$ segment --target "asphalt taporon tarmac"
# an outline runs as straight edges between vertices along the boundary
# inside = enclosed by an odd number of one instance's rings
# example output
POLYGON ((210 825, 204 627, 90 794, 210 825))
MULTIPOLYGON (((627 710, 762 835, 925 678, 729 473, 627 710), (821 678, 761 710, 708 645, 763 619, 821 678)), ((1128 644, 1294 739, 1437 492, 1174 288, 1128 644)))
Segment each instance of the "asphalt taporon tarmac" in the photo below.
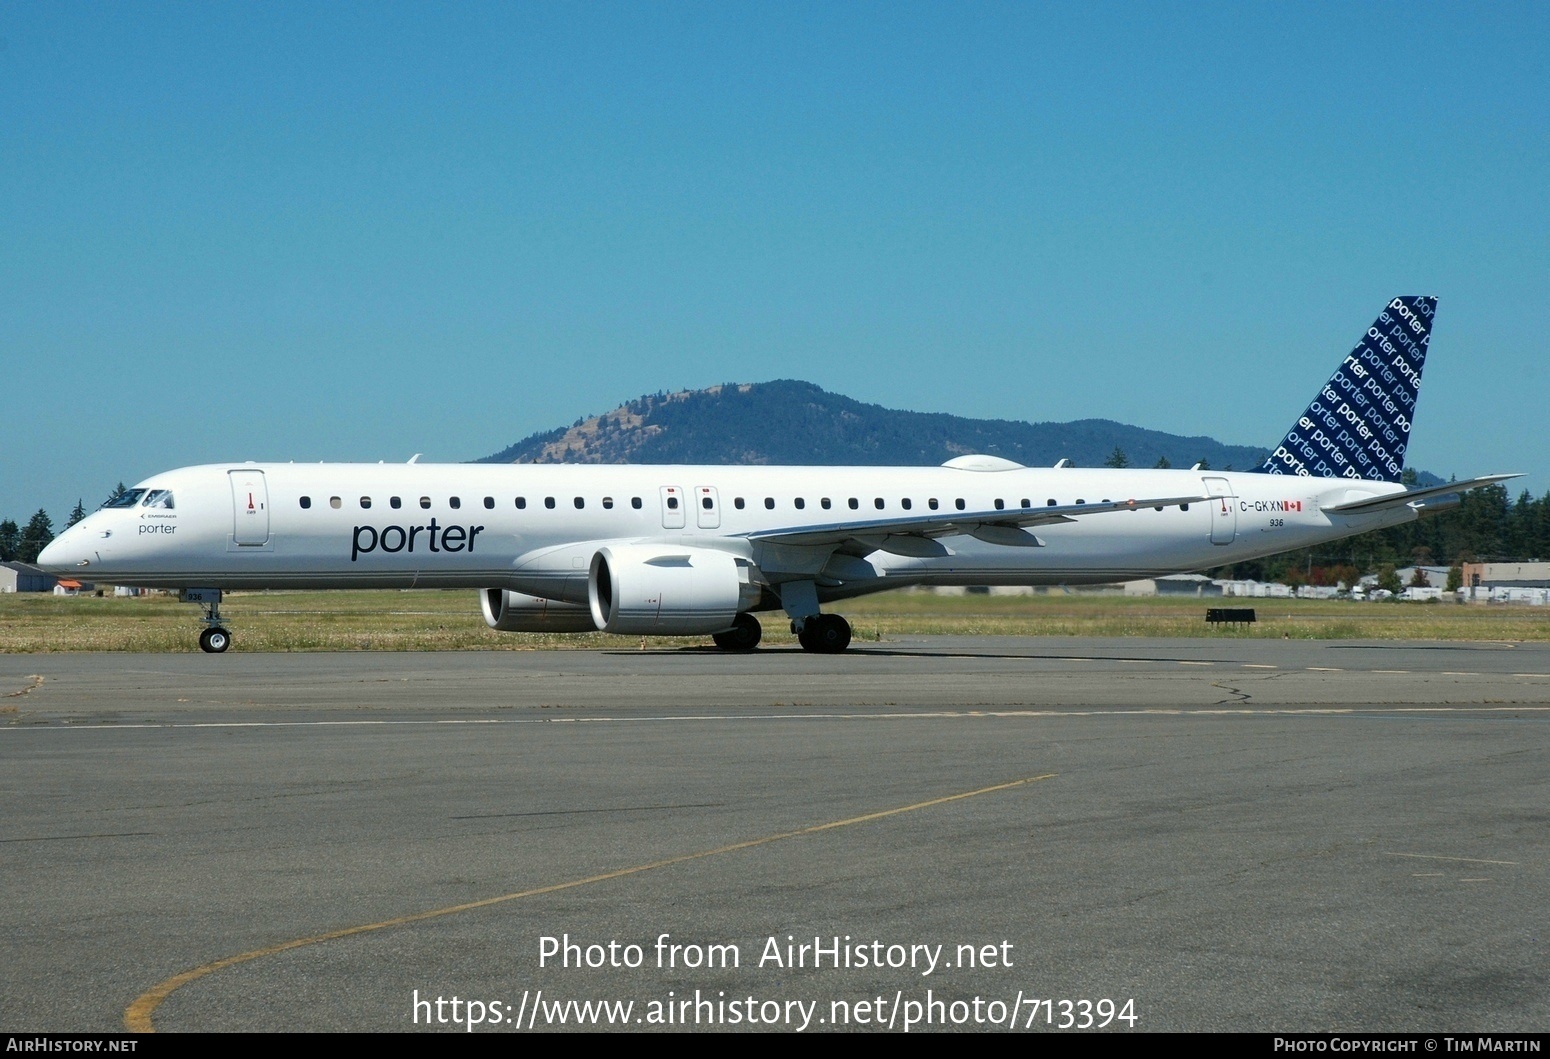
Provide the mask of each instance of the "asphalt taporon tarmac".
POLYGON ((1038 1030, 1089 1020, 1124 1030, 1537 1032, 1549 1024, 1550 790, 1550 644, 919 638, 856 646, 846 654, 601 651, 395 654, 0 655, 0 855, 8 898, 1 903, 0 1026, 13 1031, 182 1030, 442 1029, 477 1018, 482 1032, 612 1022, 620 1028, 995 1028, 1009 1019, 1038 1030))

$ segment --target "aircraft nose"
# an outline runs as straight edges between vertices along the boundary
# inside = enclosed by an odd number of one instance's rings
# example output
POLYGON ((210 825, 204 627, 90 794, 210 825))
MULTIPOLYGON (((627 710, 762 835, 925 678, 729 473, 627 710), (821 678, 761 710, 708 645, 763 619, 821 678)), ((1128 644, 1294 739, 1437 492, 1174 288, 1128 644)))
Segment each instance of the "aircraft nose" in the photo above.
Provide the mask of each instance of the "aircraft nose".
POLYGON ((90 564, 91 553, 85 546, 87 542, 86 538, 72 528, 50 542, 38 556, 36 565, 51 573, 73 573, 90 564))

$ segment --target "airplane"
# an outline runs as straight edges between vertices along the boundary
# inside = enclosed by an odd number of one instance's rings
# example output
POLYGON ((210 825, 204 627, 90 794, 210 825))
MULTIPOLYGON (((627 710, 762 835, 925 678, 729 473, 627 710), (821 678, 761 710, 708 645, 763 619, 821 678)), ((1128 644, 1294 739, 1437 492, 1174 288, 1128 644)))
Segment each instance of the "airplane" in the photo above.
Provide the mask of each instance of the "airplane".
POLYGON ((1257 471, 1158 469, 1031 468, 991 455, 963 455, 936 467, 529 465, 222 463, 171 470, 140 482, 53 540, 37 561, 50 572, 115 584, 172 590, 204 608, 201 649, 221 653, 233 642, 218 609, 224 592, 245 589, 465 588, 476 590, 484 620, 496 630, 706 636, 726 650, 752 650, 762 639, 758 613, 783 611, 804 650, 823 654, 846 650, 850 625, 824 605, 905 585, 1010 586, 1109 583, 1223 566, 1403 523, 1459 502, 1456 494, 1518 476, 1503 473, 1409 491, 1399 482, 1436 306, 1433 296, 1392 299, 1257 471))

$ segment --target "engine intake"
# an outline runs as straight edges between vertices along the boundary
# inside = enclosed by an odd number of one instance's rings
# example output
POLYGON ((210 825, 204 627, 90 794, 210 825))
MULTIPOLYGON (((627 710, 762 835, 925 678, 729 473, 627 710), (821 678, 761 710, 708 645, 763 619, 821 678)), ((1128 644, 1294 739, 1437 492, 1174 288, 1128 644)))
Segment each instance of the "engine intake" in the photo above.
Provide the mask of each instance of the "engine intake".
POLYGON ((651 545, 604 546, 591 559, 588 587, 591 616, 597 627, 609 633, 632 634, 691 635, 724 632, 732 627, 737 614, 756 605, 762 590, 750 577, 751 565, 727 553, 713 549, 651 545))

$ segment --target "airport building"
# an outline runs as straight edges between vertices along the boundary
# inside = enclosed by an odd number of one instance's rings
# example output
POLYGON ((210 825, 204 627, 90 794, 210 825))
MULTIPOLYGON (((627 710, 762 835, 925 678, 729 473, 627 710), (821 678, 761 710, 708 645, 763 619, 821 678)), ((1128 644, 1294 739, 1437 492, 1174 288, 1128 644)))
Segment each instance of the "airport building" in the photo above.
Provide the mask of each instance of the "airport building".
POLYGON ((1201 574, 1179 574, 1131 581, 1124 584, 1125 596, 1210 597, 1223 596, 1222 582, 1213 580, 1201 574))
POLYGON ((0 594, 20 592, 52 592, 59 579, 35 566, 17 561, 0 562, 0 594))
POLYGON ((1471 602, 1490 603, 1527 603, 1531 605, 1550 605, 1550 562, 1526 562, 1522 563, 1468 563, 1463 565, 1463 585, 1459 593, 1461 599, 1471 602))

